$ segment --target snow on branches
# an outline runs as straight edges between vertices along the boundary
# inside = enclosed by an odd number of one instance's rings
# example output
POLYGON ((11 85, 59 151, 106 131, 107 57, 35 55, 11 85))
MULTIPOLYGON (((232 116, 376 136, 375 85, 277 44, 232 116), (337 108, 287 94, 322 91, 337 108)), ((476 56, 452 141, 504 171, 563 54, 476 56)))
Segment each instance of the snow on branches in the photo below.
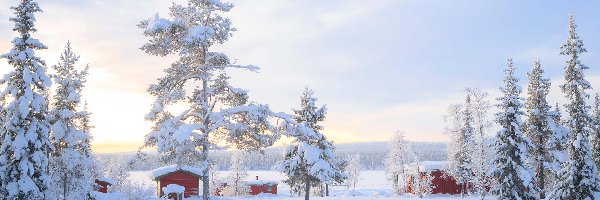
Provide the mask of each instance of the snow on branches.
POLYGON ((537 194, 538 190, 534 183, 534 175, 532 171, 527 168, 525 161, 529 159, 528 149, 531 149, 532 145, 531 141, 523 135, 521 117, 523 113, 521 110, 523 106, 522 100, 519 96, 521 92, 521 88, 517 85, 518 79, 514 76, 515 68, 511 59, 508 59, 507 68, 505 71, 504 85, 500 88, 504 96, 497 99, 501 103, 497 105, 501 110, 496 116, 496 121, 501 127, 495 138, 494 145, 496 156, 493 161, 495 167, 492 171, 492 175, 496 182, 492 191, 497 199, 528 199, 532 200, 538 198, 537 194))
MULTIPOLYGON (((150 133, 146 135, 144 147, 156 147, 164 162, 180 165, 189 165, 207 168, 209 150, 218 150, 224 148, 217 145, 224 144, 243 150, 255 150, 272 145, 282 133, 287 134, 301 132, 315 135, 314 131, 300 125, 284 113, 275 113, 266 105, 250 102, 247 90, 231 86, 227 70, 234 69, 257 71, 258 67, 250 65, 241 65, 233 63, 225 53, 209 51, 212 45, 225 43, 236 29, 231 26, 231 21, 222 15, 234 6, 230 3, 224 3, 217 0, 189 0, 186 6, 174 3, 170 8, 169 19, 162 18, 157 14, 148 20, 144 20, 138 25, 150 40, 140 48, 149 54, 159 56, 175 55, 179 58, 164 70, 165 75, 149 87, 148 92, 156 99, 145 119, 155 124, 150 133)), ((203 197, 207 199, 209 181, 205 170, 203 181, 203 197)))
POLYGON ((549 199, 594 199, 594 194, 600 190, 599 180, 597 176, 597 167, 592 159, 592 154, 589 140, 591 129, 592 119, 589 113, 589 106, 585 104, 589 96, 585 91, 592 88, 589 82, 585 80, 583 70, 588 69, 587 65, 583 65, 579 59, 580 54, 586 52, 582 41, 576 33, 576 25, 573 16, 569 17, 569 33, 566 43, 561 46, 561 55, 565 55, 570 58, 566 63, 564 76, 565 80, 564 84, 560 86, 562 91, 565 95, 569 102, 565 106, 568 117, 566 125, 569 130, 567 146, 569 157, 563 165, 558 174, 558 178, 553 191, 549 196, 549 199))
POLYGON ((95 186, 94 179, 97 174, 94 170, 98 168, 95 164, 93 158, 90 144, 91 138, 88 125, 90 115, 81 104, 81 95, 88 72, 89 67, 85 66, 82 70, 77 70, 75 65, 79 58, 72 50, 69 42, 61 55, 59 63, 53 67, 57 73, 51 77, 58 86, 54 93, 50 115, 51 130, 51 140, 54 147, 50 155, 50 172, 52 177, 51 182, 53 186, 50 190, 53 196, 69 199, 86 196, 90 196, 95 186))
POLYGON ((12 42, 13 46, 10 52, 3 54, 0 58, 7 59, 13 70, 4 76, 0 83, 6 86, 0 94, 0 99, 2 103, 2 114, 3 124, 0 136, 1 143, 0 148, 0 196, 9 199, 45 199, 50 179, 47 170, 49 161, 47 156, 51 147, 49 136, 50 126, 47 119, 48 113, 48 90, 52 82, 46 73, 45 61, 35 55, 35 50, 43 50, 47 47, 30 35, 38 30, 34 26, 35 18, 34 13, 42 11, 36 2, 32 0, 22 0, 18 6, 12 7, 15 16, 9 19, 15 24, 13 30, 20 34, 12 42))
POLYGON ((342 183, 347 177, 344 171, 347 161, 338 159, 335 154, 333 145, 323 134, 319 132, 323 127, 317 124, 324 120, 326 112, 325 106, 318 108, 316 105, 316 99, 312 90, 306 88, 301 98, 301 108, 294 111, 295 115, 292 117, 303 126, 293 132, 287 135, 294 138, 292 145, 288 146, 284 152, 283 158, 274 168, 279 171, 288 175, 288 179, 284 181, 292 187, 292 190, 300 194, 300 188, 304 185, 305 200, 309 198, 309 191, 312 184, 323 184, 342 183))

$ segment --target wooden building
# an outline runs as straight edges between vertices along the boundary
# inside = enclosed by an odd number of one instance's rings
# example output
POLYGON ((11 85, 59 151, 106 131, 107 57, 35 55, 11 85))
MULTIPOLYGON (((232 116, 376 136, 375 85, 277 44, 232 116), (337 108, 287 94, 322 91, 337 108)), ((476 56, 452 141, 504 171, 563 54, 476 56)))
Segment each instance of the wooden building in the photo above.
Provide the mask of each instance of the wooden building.
POLYGON ((115 182, 114 180, 108 178, 102 177, 95 180, 95 184, 97 185, 97 191, 103 193, 107 193, 109 189, 115 182))
POLYGON ((186 198, 191 197, 200 196, 200 181, 203 173, 203 169, 193 167, 185 166, 173 166, 175 165, 158 168, 152 171, 151 174, 152 179, 157 182, 157 196, 160 197, 166 196, 162 190, 170 184, 174 184, 185 187, 184 196, 186 198))
POLYGON ((246 183, 250 188, 250 195, 257 195, 262 193, 277 194, 277 190, 278 182, 276 181, 268 181, 258 180, 258 176, 256 176, 256 180, 252 181, 247 181, 246 183))
MULTIPOLYGON (((461 184, 458 184, 456 180, 443 171, 448 163, 445 161, 421 161, 423 162, 412 163, 406 166, 407 171, 409 175, 407 176, 406 185, 407 193, 411 193, 415 194, 419 192, 414 187, 415 179, 418 178, 422 181, 427 181, 427 178, 430 178, 431 186, 432 187, 431 194, 460 194, 461 190, 461 184)), ((423 192, 426 188, 420 188, 420 191, 423 192)))

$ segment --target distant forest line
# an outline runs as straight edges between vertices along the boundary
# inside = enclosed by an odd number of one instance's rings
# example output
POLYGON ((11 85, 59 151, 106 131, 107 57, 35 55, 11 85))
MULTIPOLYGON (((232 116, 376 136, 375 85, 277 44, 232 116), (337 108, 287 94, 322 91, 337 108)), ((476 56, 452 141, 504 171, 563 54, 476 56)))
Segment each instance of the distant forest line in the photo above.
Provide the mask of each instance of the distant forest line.
MULTIPOLYGON (((364 143, 336 144, 336 154, 342 158, 346 158, 352 155, 360 154, 361 170, 383 170, 385 167, 383 163, 385 158, 388 153, 388 142, 367 142, 364 143)), ((250 152, 245 160, 248 170, 272 170, 272 166, 278 161, 282 159, 282 155, 283 147, 272 147, 264 150, 263 153, 257 152, 250 152)), ((439 142, 410 142, 420 161, 440 161, 447 160, 447 144, 439 142)), ((136 153, 111 153, 97 154, 96 157, 100 163, 104 166, 126 165, 135 154, 136 153)), ((161 163, 158 158, 158 155, 150 153, 146 161, 134 163, 130 168, 131 171, 139 171, 152 170, 164 166, 169 163, 161 163)), ((215 162, 219 169, 217 170, 229 170, 230 162, 233 151, 216 151, 209 155, 211 159, 215 162)))

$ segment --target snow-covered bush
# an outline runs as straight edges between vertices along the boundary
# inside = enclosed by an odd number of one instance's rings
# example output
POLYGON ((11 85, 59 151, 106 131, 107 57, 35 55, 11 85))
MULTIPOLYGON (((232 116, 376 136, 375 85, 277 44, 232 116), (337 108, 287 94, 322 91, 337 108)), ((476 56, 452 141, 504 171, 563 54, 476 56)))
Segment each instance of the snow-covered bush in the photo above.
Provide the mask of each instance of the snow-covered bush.
POLYGON ((360 154, 356 154, 351 157, 351 158, 346 168, 346 169, 348 176, 347 182, 350 187, 352 187, 352 190, 355 190, 357 182, 361 179, 360 177, 361 167, 360 158, 360 154))
POLYGON ((393 185, 394 192, 398 195, 406 193, 406 176, 409 172, 405 168, 407 164, 417 161, 417 158, 412 149, 412 145, 405 139, 404 132, 403 132, 397 130, 389 144, 389 152, 385 160, 386 172, 388 179, 392 181, 393 185))

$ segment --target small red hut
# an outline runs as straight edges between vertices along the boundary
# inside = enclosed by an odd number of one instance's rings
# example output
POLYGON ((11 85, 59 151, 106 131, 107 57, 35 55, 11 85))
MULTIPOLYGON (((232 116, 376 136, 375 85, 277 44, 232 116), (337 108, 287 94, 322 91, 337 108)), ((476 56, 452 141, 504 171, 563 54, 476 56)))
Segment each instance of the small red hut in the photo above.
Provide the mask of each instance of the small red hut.
POLYGON ((115 182, 114 180, 104 177, 102 177, 95 180, 95 184, 97 185, 97 191, 102 193, 106 193, 108 192, 108 188, 114 184, 115 182))
MULTIPOLYGON (((418 177, 421 181, 425 181, 430 174, 433 179, 431 180, 432 186, 431 194, 460 194, 461 189, 461 185, 456 182, 452 177, 446 174, 443 170, 446 167, 447 163, 446 161, 421 161, 423 162, 412 163, 407 166, 407 170, 408 174, 412 174, 407 176, 407 182, 406 186, 408 193, 416 193, 415 189, 413 186, 413 184, 418 170, 418 177)), ((421 190, 425 190, 422 187, 421 190)))
POLYGON ((247 184, 250 188, 250 195, 257 195, 261 193, 264 193, 277 194, 277 188, 278 182, 276 181, 268 181, 258 180, 258 176, 256 176, 256 180, 252 181, 248 181, 247 184))
POLYGON ((157 182, 157 196, 161 197, 165 195, 162 190, 170 184, 174 184, 185 187, 184 196, 186 198, 195 196, 199 196, 200 180, 202 176, 203 169, 187 166, 177 166, 173 165, 159 168, 151 171, 151 178, 157 182))

